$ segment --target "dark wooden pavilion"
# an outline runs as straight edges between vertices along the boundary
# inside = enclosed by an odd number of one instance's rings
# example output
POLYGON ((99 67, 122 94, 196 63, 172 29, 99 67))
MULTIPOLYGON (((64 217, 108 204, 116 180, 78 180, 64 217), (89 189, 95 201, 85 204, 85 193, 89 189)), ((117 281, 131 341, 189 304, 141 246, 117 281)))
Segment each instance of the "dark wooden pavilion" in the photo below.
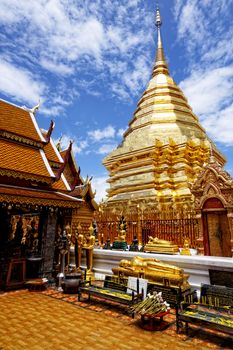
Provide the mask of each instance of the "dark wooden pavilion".
MULTIPOLYGON (((80 175, 80 171, 75 162, 72 152, 72 142, 67 150, 60 153, 50 136, 55 125, 52 121, 47 131, 41 131, 39 127, 35 116, 37 108, 31 110, 14 105, 0 99, 0 260, 0 288, 11 288, 20 286, 26 277, 34 277, 38 276, 51 278, 53 273, 54 259, 56 240, 69 225, 70 233, 74 233, 78 220, 79 211, 89 207, 87 219, 89 226, 92 221, 93 213, 97 206, 92 198, 85 200, 79 190, 79 196, 74 195, 76 187, 84 189, 86 185, 80 175)), ((85 222, 84 228, 88 226, 85 222)))

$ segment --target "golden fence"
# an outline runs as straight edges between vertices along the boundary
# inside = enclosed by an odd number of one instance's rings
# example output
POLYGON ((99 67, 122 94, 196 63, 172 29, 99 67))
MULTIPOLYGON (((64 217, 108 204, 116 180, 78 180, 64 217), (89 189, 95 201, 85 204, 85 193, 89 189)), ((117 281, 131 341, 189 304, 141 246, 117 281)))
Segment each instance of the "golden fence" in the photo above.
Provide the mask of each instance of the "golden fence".
POLYGON ((177 212, 173 211, 160 212, 153 210, 139 211, 133 211, 124 215, 124 213, 118 214, 109 210, 98 213, 96 218, 98 229, 99 242, 104 243, 110 238, 111 243, 115 240, 118 235, 120 229, 119 226, 119 222, 122 215, 126 221, 127 243, 130 245, 136 236, 141 244, 146 244, 150 236, 170 241, 182 248, 185 239, 188 239, 190 248, 197 248, 197 239, 199 235, 199 227, 194 211, 182 211, 177 212))

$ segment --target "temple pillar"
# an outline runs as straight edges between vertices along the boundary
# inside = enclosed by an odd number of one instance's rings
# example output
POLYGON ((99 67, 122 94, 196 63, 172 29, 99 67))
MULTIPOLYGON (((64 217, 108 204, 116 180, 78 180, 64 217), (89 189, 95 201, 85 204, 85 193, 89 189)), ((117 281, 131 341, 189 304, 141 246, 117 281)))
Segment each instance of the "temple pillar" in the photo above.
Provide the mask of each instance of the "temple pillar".
POLYGON ((54 253, 55 247, 55 238, 56 230, 57 216, 55 212, 52 212, 44 211, 42 215, 43 224, 42 241, 42 250, 41 248, 42 259, 41 274, 45 277, 50 278, 52 277, 53 267, 54 253))
POLYGON ((198 254, 201 255, 205 255, 204 242, 204 230, 202 216, 201 210, 197 212, 195 217, 196 217, 198 223, 199 229, 199 238, 198 236, 197 241, 198 247, 197 245, 198 254))
POLYGON ((137 205, 137 234, 138 244, 141 246, 143 242, 142 241, 142 215, 141 215, 142 213, 140 209, 140 207, 141 206, 137 205))
POLYGON ((231 255, 233 258, 233 209, 228 209, 227 214, 228 221, 229 225, 230 235, 230 241, 231 251, 231 255))

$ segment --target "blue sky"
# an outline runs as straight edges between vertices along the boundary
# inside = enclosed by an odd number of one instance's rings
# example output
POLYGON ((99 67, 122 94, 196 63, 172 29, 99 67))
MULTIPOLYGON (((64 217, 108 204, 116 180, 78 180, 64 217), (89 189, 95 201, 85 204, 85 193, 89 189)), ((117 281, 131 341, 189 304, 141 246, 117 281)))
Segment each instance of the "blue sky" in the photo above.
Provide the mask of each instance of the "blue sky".
MULTIPOLYGON (((104 195, 106 184, 107 172, 102 165, 102 159, 121 142, 122 136, 150 77, 154 59, 157 39, 154 21, 156 1, 148 0, 8 0, 0 0, 0 98, 21 106, 34 107, 40 99, 41 105, 37 118, 40 127, 47 129, 52 118, 56 125, 52 136, 56 141, 63 134, 62 143, 65 148, 70 140, 74 141, 73 149, 83 177, 93 176, 93 185, 97 192, 96 199, 100 200, 104 195)), ((160 0, 159 3, 163 22, 162 35, 165 52, 171 75, 184 92, 190 104, 208 133, 228 160, 226 168, 233 176, 233 4, 233 0, 160 0)))

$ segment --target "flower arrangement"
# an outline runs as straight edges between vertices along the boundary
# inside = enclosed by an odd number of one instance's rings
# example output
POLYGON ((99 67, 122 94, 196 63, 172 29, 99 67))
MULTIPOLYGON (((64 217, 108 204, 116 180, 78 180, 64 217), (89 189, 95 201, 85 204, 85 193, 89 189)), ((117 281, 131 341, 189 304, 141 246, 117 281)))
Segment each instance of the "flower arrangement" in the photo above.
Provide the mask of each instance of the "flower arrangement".
POLYGON ((155 316, 161 313, 166 312, 170 310, 170 306, 167 302, 163 300, 162 296, 162 292, 153 292, 153 294, 148 294, 146 298, 142 301, 138 303, 131 306, 130 311, 131 313, 135 313, 141 315, 151 315, 155 316))

